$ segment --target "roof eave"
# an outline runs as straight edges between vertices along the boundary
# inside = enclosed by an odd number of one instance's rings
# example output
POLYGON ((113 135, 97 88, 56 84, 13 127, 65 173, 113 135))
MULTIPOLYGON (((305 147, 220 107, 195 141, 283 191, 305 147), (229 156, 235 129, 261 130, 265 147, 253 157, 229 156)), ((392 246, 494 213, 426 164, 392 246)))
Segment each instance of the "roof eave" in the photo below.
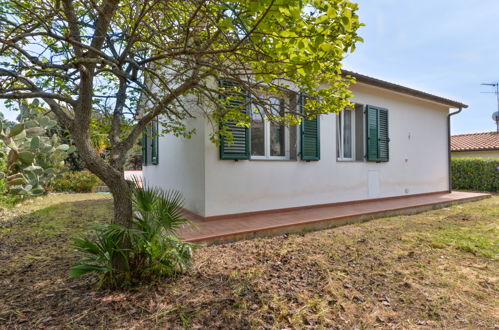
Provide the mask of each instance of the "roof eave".
POLYGON ((342 70, 342 74, 345 76, 350 76, 356 79, 356 81, 362 83, 386 89, 404 94, 410 95, 414 97, 439 103, 454 108, 468 108, 468 105, 460 102, 441 97, 421 91, 400 85, 379 79, 368 76, 363 75, 358 73, 346 70, 342 70))

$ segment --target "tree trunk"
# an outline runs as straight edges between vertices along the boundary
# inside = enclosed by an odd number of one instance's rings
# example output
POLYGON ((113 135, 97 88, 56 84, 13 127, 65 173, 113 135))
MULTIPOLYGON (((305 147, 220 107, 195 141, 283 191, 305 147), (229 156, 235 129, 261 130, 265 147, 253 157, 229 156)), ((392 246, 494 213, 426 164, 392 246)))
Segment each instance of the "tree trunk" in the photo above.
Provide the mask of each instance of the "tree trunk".
MULTIPOLYGON (((98 153, 95 150, 91 144, 88 131, 75 128, 71 130, 76 146, 87 168, 101 179, 109 188, 113 196, 114 206, 114 215, 112 223, 131 228, 133 215, 131 195, 131 188, 124 177, 123 165, 118 161, 114 167, 110 164, 105 163, 98 153)), ((126 260, 123 255, 118 253, 114 255, 112 263, 116 273, 114 277, 116 281, 115 285, 119 286, 130 280, 126 276, 128 269, 126 260)), ((121 249, 128 249, 131 247, 129 239, 125 239, 124 241, 120 242, 118 247, 121 249)), ((125 158, 126 152, 121 153, 118 157, 125 158)))
POLYGON ((114 216, 113 223, 118 224, 125 226, 129 228, 131 226, 131 222, 133 213, 132 214, 131 188, 123 176, 122 176, 118 178, 112 178, 109 183, 106 182, 111 192, 113 197, 114 207, 114 216))
POLYGON ((114 216, 113 223, 123 225, 130 229, 132 217, 131 189, 124 177, 124 170, 123 165, 128 149, 124 149, 112 155, 113 156, 110 164, 107 164, 96 151, 91 142, 89 130, 82 130, 82 125, 76 125, 69 128, 73 137, 75 144, 80 155, 85 163, 85 167, 101 179, 109 188, 113 196, 114 204, 114 216))
MULTIPOLYGON (((131 189, 122 172, 120 177, 112 176, 110 182, 106 182, 113 196, 114 208, 114 214, 113 223, 115 224, 122 225, 130 229, 132 225, 132 219, 133 213, 131 195, 131 189)), ((113 267, 116 271, 115 278, 118 282, 118 286, 127 282, 131 279, 127 277, 128 264, 123 254, 119 253, 114 255, 112 262, 113 267)), ((121 249, 130 249, 131 243, 128 238, 121 242, 117 245, 121 249)))

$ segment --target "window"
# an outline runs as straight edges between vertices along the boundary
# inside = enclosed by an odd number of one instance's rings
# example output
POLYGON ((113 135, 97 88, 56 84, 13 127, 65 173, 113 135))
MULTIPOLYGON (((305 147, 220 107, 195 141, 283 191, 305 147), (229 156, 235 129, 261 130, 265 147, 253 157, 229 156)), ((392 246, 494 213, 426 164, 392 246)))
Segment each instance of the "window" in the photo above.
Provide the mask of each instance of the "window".
MULTIPOLYGON (((250 130, 251 150, 251 159, 289 159, 289 135, 290 137, 289 128, 283 123, 275 123, 263 118, 265 111, 259 106, 253 105, 251 108, 251 115, 252 121, 250 130)), ((274 116, 283 116, 284 114, 283 100, 272 97, 269 100, 270 108, 267 115, 274 116)))
POLYGON ((365 131, 364 126, 364 105, 360 104, 355 104, 354 108, 349 108, 342 111, 336 116, 336 145, 337 161, 363 161, 365 156, 364 143, 364 135, 365 131))
POLYGON ((354 109, 346 109, 337 114, 337 156, 338 160, 355 160, 355 122, 354 109))
MULTIPOLYGON (((248 159, 263 160, 296 160, 298 156, 298 140, 301 144, 302 159, 311 160, 318 160, 319 140, 319 127, 318 118, 303 121, 302 125, 289 127, 283 123, 274 123, 264 118, 268 116, 284 116, 284 101, 289 102, 289 107, 302 107, 302 102, 298 103, 299 98, 287 95, 282 98, 269 97, 269 109, 262 109, 255 105, 249 106, 249 93, 238 93, 241 98, 233 98, 227 107, 237 106, 241 108, 241 112, 249 113, 252 121, 250 127, 240 126, 233 122, 227 121, 221 121, 220 125, 224 126, 232 135, 231 141, 220 135, 221 142, 219 150, 219 156, 221 160, 244 160, 248 159)), ((225 93, 220 96, 224 99, 225 95, 233 95, 230 89, 238 84, 229 80, 220 80, 220 88, 223 88, 225 93)))

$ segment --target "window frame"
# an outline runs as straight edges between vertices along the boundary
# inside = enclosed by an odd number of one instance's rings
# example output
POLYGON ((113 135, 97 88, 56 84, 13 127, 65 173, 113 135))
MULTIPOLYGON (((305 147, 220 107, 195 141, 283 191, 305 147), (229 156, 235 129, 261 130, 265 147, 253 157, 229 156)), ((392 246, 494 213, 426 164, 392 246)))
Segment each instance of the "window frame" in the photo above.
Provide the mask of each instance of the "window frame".
MULTIPOLYGON (((250 160, 290 160, 290 128, 288 125, 284 125, 284 156, 271 156, 271 143, 270 139, 271 127, 271 121, 267 119, 262 117, 263 124, 264 144, 264 155, 252 155, 252 141, 251 136, 252 132, 250 123, 249 135, 250 153, 250 160)), ((280 98, 272 96, 268 99, 274 99, 279 100, 281 108, 283 106, 284 102, 286 102, 284 98, 280 98)), ((251 107, 257 107, 253 104, 251 104, 251 107)), ((251 113, 253 114, 253 110, 251 113)))
POLYGON ((337 157, 337 161, 342 161, 349 162, 356 161, 356 127, 355 108, 346 108, 336 115, 336 137, 337 141, 336 146, 338 152, 337 157), (345 122, 344 117, 344 111, 350 111, 350 120, 351 148, 351 157, 344 157, 344 131, 344 126, 345 122))

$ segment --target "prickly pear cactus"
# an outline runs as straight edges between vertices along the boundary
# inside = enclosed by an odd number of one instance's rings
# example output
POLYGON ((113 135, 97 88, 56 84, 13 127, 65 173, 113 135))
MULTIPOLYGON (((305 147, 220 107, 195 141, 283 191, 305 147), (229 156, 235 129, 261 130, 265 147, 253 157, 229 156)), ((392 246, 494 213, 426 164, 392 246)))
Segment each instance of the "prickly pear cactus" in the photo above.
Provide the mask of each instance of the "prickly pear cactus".
POLYGON ((2 140, 0 138, 0 197, 7 192, 6 187, 5 173, 4 172, 6 168, 6 148, 2 140))
POLYGON ((9 193, 26 197, 44 194, 47 186, 56 175, 64 164, 64 159, 68 153, 75 152, 74 148, 60 143, 57 134, 50 135, 50 130, 57 125, 56 121, 38 111, 39 104, 37 99, 30 104, 22 104, 20 110, 19 123, 9 128, 0 113, 0 138, 6 147, 7 159, 5 172, 0 173, 0 178, 4 177, 9 188, 9 193))

